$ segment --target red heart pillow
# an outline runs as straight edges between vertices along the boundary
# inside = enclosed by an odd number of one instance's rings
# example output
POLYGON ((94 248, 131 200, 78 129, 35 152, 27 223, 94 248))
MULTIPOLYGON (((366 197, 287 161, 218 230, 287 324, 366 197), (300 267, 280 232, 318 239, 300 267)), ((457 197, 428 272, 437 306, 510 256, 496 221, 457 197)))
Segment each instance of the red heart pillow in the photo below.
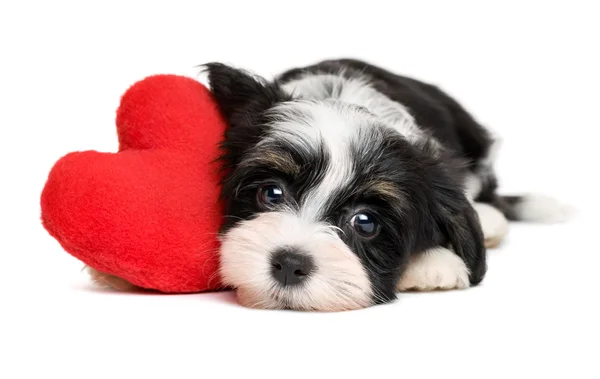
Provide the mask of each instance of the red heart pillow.
POLYGON ((222 220, 222 206, 219 202, 219 168, 215 162, 226 125, 209 90, 194 79, 172 75, 155 75, 137 82, 123 95, 116 117, 119 146, 118 153, 104 153, 95 151, 73 152, 59 159, 52 168, 41 195, 41 213, 43 225, 65 250, 95 270, 121 278, 139 287, 172 293, 198 292, 220 288, 217 232, 222 220))

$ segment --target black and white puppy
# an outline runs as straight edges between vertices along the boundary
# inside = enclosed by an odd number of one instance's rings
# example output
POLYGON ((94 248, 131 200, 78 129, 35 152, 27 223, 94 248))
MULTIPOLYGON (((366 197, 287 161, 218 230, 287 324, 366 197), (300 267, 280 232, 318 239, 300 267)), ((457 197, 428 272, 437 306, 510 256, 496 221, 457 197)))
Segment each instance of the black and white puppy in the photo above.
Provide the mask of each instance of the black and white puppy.
POLYGON ((229 125, 223 146, 225 171, 223 194, 227 207, 221 234, 221 274, 225 284, 237 289, 238 300, 244 305, 257 308, 332 311, 356 309, 393 300, 399 290, 461 289, 480 284, 486 273, 486 247, 497 245, 506 232, 508 220, 535 220, 556 215, 562 209, 550 199, 527 196, 501 196, 496 193, 497 184, 492 165, 497 144, 491 134, 454 100, 436 86, 395 74, 362 61, 344 59, 324 61, 308 67, 292 69, 269 81, 224 64, 212 63, 205 65, 210 87, 229 125))

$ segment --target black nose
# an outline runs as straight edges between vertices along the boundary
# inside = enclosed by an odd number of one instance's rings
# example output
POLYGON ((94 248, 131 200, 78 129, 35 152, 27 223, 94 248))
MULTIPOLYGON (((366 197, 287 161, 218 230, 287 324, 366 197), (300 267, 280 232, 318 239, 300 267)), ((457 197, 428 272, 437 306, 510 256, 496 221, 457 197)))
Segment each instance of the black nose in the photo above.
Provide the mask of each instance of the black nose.
POLYGON ((293 249, 283 249, 277 251, 272 255, 271 262, 272 269, 271 270, 273 277, 280 283, 285 286, 289 286, 299 284, 310 275, 310 273, 314 271, 314 262, 311 257, 300 253, 293 249))

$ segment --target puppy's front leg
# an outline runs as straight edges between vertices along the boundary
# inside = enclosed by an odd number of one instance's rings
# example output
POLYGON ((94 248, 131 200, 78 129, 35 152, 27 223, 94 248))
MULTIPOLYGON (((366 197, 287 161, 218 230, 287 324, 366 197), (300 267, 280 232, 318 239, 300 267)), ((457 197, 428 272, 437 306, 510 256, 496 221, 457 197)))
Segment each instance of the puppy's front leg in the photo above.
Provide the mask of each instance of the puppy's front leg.
POLYGON ((469 272, 467 267, 463 260, 452 251, 446 248, 440 247, 436 247, 417 255, 411 257, 410 261, 397 286, 398 291, 426 291, 439 290, 462 289, 469 287, 469 272))

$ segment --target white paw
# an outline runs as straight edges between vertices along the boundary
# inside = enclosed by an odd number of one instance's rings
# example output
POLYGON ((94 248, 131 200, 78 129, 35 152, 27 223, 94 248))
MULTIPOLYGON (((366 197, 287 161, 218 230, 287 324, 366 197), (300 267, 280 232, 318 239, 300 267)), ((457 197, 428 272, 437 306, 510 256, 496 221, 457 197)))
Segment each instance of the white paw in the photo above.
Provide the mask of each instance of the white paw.
POLYGON ((486 247, 495 247, 500 243, 507 233, 509 224, 507 219, 499 210, 485 203, 475 203, 473 206, 479 217, 485 241, 486 247))
POLYGON ((463 289, 469 287, 469 271, 463 260, 450 250, 442 247, 438 247, 430 250, 411 258, 406 270, 399 282, 397 287, 399 291, 415 290, 422 291, 429 291, 439 289, 463 289))

